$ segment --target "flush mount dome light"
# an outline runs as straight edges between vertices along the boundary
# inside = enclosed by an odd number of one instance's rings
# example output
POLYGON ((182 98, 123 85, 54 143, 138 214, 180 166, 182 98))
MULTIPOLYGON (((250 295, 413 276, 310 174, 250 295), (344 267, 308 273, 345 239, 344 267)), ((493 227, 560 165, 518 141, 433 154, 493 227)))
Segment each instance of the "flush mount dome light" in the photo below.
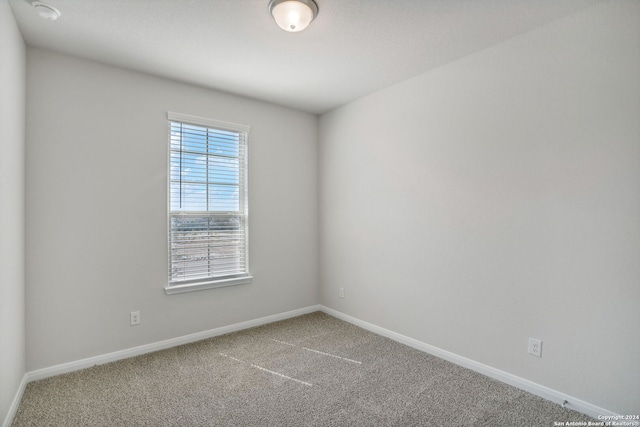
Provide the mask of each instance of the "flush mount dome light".
POLYGON ((289 32, 298 32, 304 30, 317 15, 318 11, 317 4, 312 0, 271 0, 269 4, 269 10, 279 27, 289 32))
POLYGON ((61 16, 61 12, 54 7, 46 3, 38 1, 33 1, 32 5, 38 14, 40 16, 45 19, 55 21, 61 16))

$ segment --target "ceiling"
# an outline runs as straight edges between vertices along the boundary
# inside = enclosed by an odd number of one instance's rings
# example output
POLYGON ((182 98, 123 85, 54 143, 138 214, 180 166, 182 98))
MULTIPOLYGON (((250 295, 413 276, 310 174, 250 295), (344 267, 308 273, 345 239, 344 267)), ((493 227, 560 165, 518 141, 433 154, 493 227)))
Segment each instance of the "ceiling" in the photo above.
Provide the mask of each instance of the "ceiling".
POLYGON ((40 47, 146 73, 262 100, 316 114, 325 112, 363 96, 527 32, 585 8, 602 0, 318 0, 319 15, 304 32, 288 33, 278 28, 268 11, 268 0, 43 0, 62 11, 60 20, 48 21, 39 17, 31 6, 31 0, 9 0, 27 45, 40 47))

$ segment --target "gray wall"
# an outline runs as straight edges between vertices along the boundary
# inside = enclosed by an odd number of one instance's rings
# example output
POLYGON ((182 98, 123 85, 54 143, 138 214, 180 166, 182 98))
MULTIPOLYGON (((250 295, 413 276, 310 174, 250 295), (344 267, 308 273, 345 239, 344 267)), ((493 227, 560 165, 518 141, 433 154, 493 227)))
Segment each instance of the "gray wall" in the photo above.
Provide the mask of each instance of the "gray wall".
POLYGON ((320 176, 321 302, 328 307, 623 414, 639 414, 640 364, 640 119, 640 1, 604 2, 564 19, 352 103, 322 116, 319 129, 320 176), (543 339, 543 358, 527 355, 527 337, 543 339), (345 287, 345 299, 338 298, 338 287, 345 287))
POLYGON ((317 120, 315 116, 247 99, 144 75, 30 47, 27 53, 27 365, 29 371, 313 305, 318 302, 317 263, 317 120), (163 289, 167 282, 167 110, 251 125, 249 159, 250 249, 251 271, 255 278, 252 284, 167 296, 163 289), (129 326, 129 311, 141 310, 141 326, 129 326))
POLYGON ((25 194, 25 46, 8 3, 0 0, 0 350, 0 424, 5 418, 25 372, 25 227, 24 220, 25 194))

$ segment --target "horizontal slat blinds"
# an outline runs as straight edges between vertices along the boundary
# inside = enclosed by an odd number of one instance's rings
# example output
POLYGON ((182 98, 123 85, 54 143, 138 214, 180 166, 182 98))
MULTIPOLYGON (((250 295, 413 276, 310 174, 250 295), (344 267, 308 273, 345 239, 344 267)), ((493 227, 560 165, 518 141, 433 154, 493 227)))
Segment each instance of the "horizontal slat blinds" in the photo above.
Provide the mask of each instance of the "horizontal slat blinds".
POLYGON ((248 276, 247 163, 247 148, 248 130, 238 129, 240 125, 220 126, 220 122, 213 122, 217 127, 210 127, 202 120, 185 121, 182 116, 170 113, 169 118, 169 167, 169 286, 225 280, 239 277, 248 276))

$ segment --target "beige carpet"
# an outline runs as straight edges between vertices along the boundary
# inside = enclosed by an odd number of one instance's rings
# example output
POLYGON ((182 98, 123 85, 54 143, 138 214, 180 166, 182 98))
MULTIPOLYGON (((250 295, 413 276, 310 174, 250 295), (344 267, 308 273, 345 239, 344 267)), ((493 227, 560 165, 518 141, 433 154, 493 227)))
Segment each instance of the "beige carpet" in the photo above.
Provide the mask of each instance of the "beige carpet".
POLYGON ((14 421, 13 426, 394 426, 553 426, 555 421, 594 421, 588 417, 481 375, 318 312, 295 318, 158 352, 34 382, 28 384, 14 421))

